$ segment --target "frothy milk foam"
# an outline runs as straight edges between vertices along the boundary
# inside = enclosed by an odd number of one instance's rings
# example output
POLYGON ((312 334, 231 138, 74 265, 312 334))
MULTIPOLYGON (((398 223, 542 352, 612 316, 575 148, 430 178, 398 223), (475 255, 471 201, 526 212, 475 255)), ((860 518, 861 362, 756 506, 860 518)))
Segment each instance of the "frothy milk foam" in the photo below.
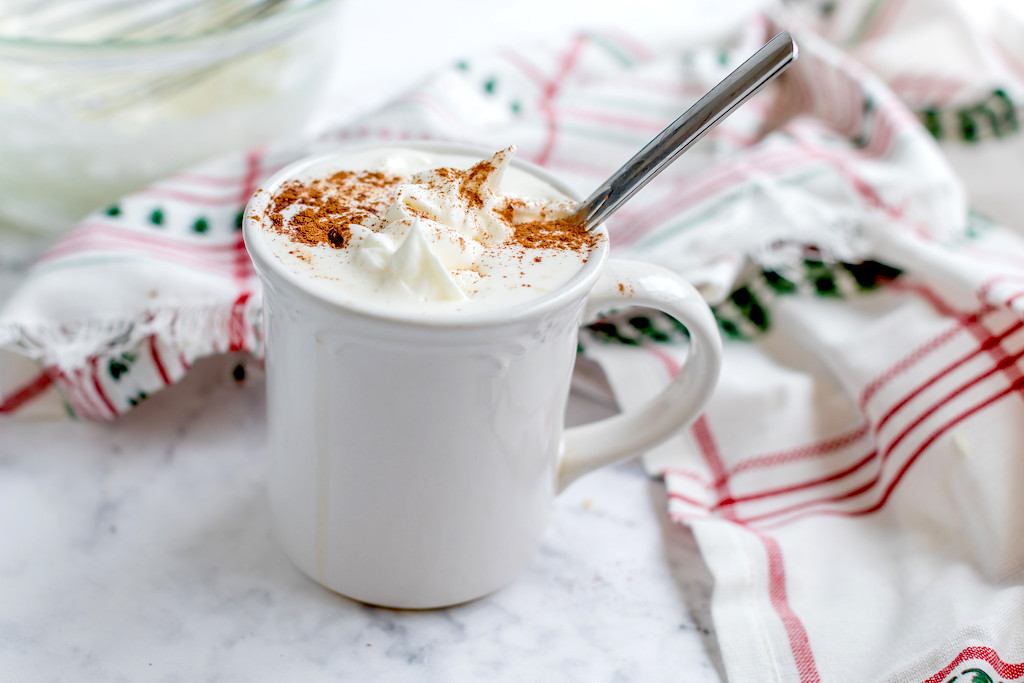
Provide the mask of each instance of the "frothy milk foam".
POLYGON ((542 179, 509 164, 515 148, 503 149, 488 159, 421 149, 385 147, 339 154, 305 169, 301 175, 277 187, 260 219, 263 237, 272 253, 287 269, 331 288, 347 299, 399 310, 446 311, 507 306, 543 296, 568 282, 582 268, 596 237, 568 219, 576 204, 542 179))

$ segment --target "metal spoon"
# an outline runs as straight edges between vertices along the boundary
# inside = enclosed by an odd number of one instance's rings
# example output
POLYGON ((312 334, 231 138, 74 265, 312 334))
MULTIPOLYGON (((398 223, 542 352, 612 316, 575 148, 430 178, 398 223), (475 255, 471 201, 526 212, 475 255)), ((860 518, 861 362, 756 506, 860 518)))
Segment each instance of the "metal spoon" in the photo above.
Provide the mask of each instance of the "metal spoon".
POLYGON ((628 161, 582 203, 574 216, 590 230, 598 226, 631 197, 722 120, 782 72, 796 59, 798 52, 796 43, 787 31, 777 35, 707 93, 628 161))

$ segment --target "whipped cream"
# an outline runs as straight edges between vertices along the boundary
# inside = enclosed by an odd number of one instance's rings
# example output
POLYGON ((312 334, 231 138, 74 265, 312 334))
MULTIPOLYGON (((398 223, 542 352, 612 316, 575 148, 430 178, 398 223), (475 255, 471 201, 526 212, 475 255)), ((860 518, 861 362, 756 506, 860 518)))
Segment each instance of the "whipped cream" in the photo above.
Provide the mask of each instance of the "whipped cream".
POLYGON ((343 153, 305 169, 301 175, 277 187, 263 216, 263 238, 277 258, 293 272, 313 279, 351 300, 370 301, 398 309, 450 309, 509 305, 542 296, 562 286, 578 272, 589 255, 595 237, 568 219, 577 205, 542 179, 510 164, 515 148, 505 149, 484 160, 463 155, 392 147, 343 153))

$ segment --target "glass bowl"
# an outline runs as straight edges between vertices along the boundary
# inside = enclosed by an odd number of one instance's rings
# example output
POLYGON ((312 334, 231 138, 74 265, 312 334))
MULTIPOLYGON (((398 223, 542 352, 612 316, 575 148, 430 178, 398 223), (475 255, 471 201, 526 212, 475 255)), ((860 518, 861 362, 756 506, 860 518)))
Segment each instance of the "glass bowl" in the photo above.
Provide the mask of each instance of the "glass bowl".
POLYGON ((29 34, 0 36, 0 229, 52 234, 60 232, 90 212, 108 206, 119 197, 172 172, 227 151, 238 150, 276 138, 301 134, 314 112, 334 59, 337 30, 336 11, 342 0, 290 0, 274 12, 224 28, 213 28, 153 39, 54 39, 29 34))

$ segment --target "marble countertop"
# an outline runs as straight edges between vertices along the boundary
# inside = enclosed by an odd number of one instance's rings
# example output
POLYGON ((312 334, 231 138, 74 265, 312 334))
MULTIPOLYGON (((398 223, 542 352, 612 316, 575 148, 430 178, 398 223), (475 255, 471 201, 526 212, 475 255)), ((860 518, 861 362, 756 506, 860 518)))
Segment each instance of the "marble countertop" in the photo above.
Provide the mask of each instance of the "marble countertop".
MULTIPOLYGON (((183 383, 156 396, 116 424, 7 421, 0 428, 0 681, 318 681, 322 680, 721 681, 708 611, 710 580, 689 531, 667 520, 663 485, 647 478, 637 461, 613 467, 583 477, 560 496, 540 552, 526 573, 513 585, 472 603, 440 611, 406 612, 366 607, 323 589, 291 566, 271 534, 264 484, 264 385, 259 370, 251 367, 242 383, 231 378, 237 359, 224 356, 198 364, 183 383)), ((570 403, 570 422, 606 414, 608 407, 577 394, 570 403)))
MULTIPOLYGON (((261 371, 243 358, 220 357, 196 364, 182 383, 159 394, 116 423, 1 421, 0 441, 0 681, 469 681, 715 681, 723 680, 709 614, 710 578, 689 531, 667 519, 664 487, 634 461, 603 469, 577 481, 557 499, 550 527, 532 565, 516 583, 478 601, 441 611, 407 612, 369 608, 327 591, 293 568, 271 535, 265 489, 265 394, 261 371), (235 381, 232 372, 241 361, 248 369, 245 381, 235 381)), ((458 56, 494 46, 496 20, 504 42, 538 34, 536 16, 545 15, 544 34, 590 24, 611 24, 622 30, 666 29, 664 2, 637 0, 624 15, 621 3, 573 0, 554 5, 537 0, 482 5, 463 0, 410 4, 395 0, 350 0, 339 31, 339 74, 329 116, 369 108, 458 56), (392 49, 372 60, 361 59, 383 35, 392 49), (458 14, 460 28, 447 23, 426 23, 458 14)), ((573 392, 567 421, 586 422, 615 410, 609 400, 573 392)), ((15 284, 24 259, 0 258, 0 293, 15 284)), ((712 0, 688 0, 679 7, 725 8, 712 0)))

